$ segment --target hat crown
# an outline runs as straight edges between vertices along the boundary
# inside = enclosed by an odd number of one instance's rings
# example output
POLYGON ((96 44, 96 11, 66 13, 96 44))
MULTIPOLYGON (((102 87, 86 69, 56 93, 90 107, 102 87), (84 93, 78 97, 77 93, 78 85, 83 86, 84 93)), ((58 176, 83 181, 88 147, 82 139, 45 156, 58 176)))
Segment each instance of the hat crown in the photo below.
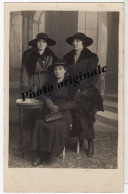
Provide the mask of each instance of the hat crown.
POLYGON ((36 38, 37 39, 43 39, 43 38, 47 39, 48 37, 49 36, 45 33, 39 33, 36 38))
POLYGON ((54 65, 57 66, 61 65, 60 66, 62 65, 63 66, 67 65, 66 64, 66 63, 64 59, 57 59, 57 60, 54 65))
POLYGON ((84 47, 88 47, 88 46, 92 45, 93 41, 93 39, 89 37, 87 37, 84 33, 80 32, 75 33, 73 36, 67 38, 66 41, 68 44, 72 45, 74 39, 78 39, 82 41, 83 41, 83 43, 84 47))
POLYGON ((31 46, 36 46, 37 41, 41 39, 44 39, 47 43, 48 46, 52 46, 56 44, 56 43, 53 39, 49 38, 47 34, 42 32, 40 33, 38 33, 35 39, 34 39, 30 41, 29 41, 28 45, 31 46))
POLYGON ((78 38, 85 39, 86 37, 86 35, 84 33, 78 32, 74 34, 73 37, 74 38, 78 38))

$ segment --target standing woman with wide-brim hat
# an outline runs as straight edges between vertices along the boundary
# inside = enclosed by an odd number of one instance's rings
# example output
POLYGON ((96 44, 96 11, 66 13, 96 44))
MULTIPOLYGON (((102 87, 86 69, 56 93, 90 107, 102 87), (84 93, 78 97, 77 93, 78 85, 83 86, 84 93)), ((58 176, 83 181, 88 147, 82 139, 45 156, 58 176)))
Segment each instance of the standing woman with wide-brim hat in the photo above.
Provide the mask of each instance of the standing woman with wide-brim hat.
POLYGON ((67 38, 66 41, 67 43, 73 47, 73 50, 72 50, 64 56, 64 58, 69 65, 72 65, 78 62, 80 62, 86 59, 93 58, 91 57, 97 56, 96 54, 91 52, 87 47, 91 46, 93 43, 93 39, 90 39, 92 38, 86 36, 84 33, 78 32, 76 33, 72 36, 67 38))
POLYGON ((56 43, 53 39, 49 38, 47 34, 43 33, 39 33, 35 39, 32 40, 27 44, 32 47, 23 53, 23 57, 22 61, 23 63, 22 72, 22 76, 21 83, 22 89, 27 91, 30 89, 36 92, 37 92, 38 89, 42 88, 46 81, 46 74, 47 76, 49 66, 51 66, 55 61, 57 57, 55 55, 48 47, 50 46, 54 46, 56 43))
MULTIPOLYGON (((57 58, 53 52, 54 51, 51 51, 49 47, 54 46, 56 43, 53 39, 49 38, 47 34, 45 33, 40 33, 38 34, 37 34, 36 38, 27 43, 29 44, 28 45, 32 47, 25 51, 24 50, 22 61, 22 66, 21 83, 21 87, 20 85, 21 92, 28 92, 28 90, 31 90, 31 93, 35 92, 35 93, 45 85, 48 75, 48 68, 54 64, 57 58)), ((28 112, 25 117, 24 127, 26 131, 32 131, 35 119, 35 114, 37 113, 31 111, 30 113, 28 112)), ((24 141, 31 141, 31 132, 26 134, 30 134, 29 137, 24 141)), ((45 98, 44 100, 44 95, 41 95, 40 97, 42 101, 46 100, 45 98)), ((52 108, 52 102, 51 105, 49 100, 49 102, 49 108, 52 108)))
MULTIPOLYGON (((78 136, 80 140, 80 144, 82 145, 84 141, 84 139, 88 139, 88 143, 87 156, 92 156, 94 151, 93 139, 95 138, 94 127, 95 115, 97 110, 103 110, 103 102, 99 92, 95 87, 98 80, 98 76, 93 76, 92 78, 84 80, 82 83, 82 80, 79 86, 78 86, 76 91, 79 104, 79 108, 78 112, 76 111, 72 111, 73 123, 72 136, 78 136), (79 94, 78 96, 78 92, 79 90, 79 94)), ((73 47, 73 50, 72 50, 63 57, 68 65, 71 65, 75 68, 71 68, 73 71, 73 75, 75 71, 76 66, 78 70, 77 64, 84 64, 84 68, 83 69, 87 71, 83 72, 79 72, 84 73, 89 72, 97 68, 98 62, 98 58, 96 54, 91 52, 87 47, 92 45, 93 41, 94 40, 89 37, 87 37, 84 33, 78 32, 72 36, 67 38, 66 42, 73 47)), ((76 74, 78 77, 77 73, 76 74)))

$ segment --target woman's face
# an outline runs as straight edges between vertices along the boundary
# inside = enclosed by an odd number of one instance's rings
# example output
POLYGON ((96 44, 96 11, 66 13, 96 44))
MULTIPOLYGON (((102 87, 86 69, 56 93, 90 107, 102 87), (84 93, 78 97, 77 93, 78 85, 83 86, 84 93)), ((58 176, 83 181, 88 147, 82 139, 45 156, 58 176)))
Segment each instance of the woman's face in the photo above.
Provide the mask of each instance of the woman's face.
POLYGON ((66 71, 64 67, 62 66, 56 66, 54 69, 54 73, 58 80, 59 79, 64 78, 65 73, 66 71))
POLYGON ((38 50, 45 50, 45 49, 47 46, 47 42, 45 40, 41 39, 40 38, 37 42, 37 46, 38 50))
POLYGON ((74 39, 72 44, 75 50, 79 50, 83 49, 83 42, 82 41, 78 39, 74 39))

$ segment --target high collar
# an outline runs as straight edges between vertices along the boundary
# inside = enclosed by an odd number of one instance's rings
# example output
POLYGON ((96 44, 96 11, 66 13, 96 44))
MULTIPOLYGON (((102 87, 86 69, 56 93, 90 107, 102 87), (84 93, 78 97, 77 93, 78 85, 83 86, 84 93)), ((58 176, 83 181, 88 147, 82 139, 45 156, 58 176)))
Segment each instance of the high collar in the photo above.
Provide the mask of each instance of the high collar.
MULTIPOLYGON (((82 62, 84 60, 91 58, 98 55, 96 55, 96 54, 91 52, 89 49, 85 48, 84 47, 80 54, 79 58, 77 62, 82 62)), ((75 63, 74 59, 75 51, 74 49, 68 53, 64 56, 64 58, 69 65, 71 65, 75 63)))

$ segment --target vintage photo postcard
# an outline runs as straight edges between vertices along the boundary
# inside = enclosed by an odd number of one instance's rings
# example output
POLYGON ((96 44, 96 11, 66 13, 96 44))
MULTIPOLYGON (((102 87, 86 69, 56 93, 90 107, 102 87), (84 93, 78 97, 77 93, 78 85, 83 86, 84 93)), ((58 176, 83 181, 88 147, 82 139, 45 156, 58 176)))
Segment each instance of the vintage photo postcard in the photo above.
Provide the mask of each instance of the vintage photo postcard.
POLYGON ((123 192, 123 154, 124 150, 123 131, 123 102, 124 59, 124 7, 123 3, 5 3, 4 50, 5 83, 4 88, 5 108, 4 170, 4 192, 30 192, 34 193, 41 192, 123 192))

